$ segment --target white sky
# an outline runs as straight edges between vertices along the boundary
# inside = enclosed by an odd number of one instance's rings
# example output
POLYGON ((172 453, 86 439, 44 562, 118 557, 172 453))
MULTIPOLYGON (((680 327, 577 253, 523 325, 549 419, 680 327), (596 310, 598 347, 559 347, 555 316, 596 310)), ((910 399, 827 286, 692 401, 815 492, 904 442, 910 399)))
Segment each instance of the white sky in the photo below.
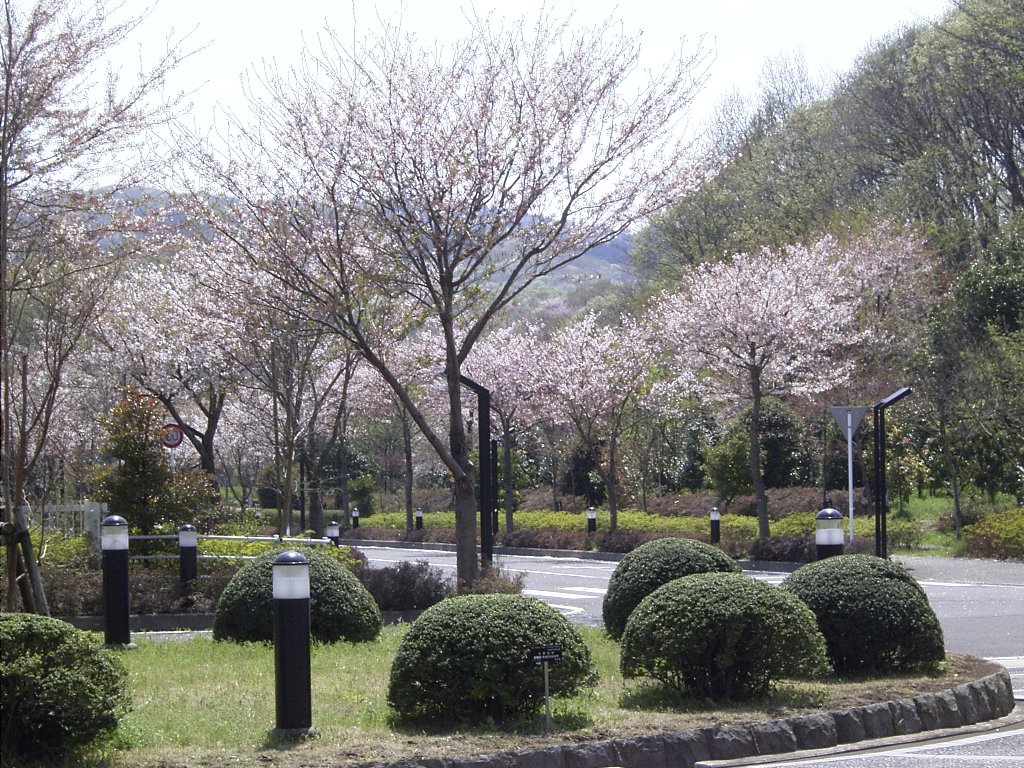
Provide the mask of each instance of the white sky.
MULTIPOLYGON (((734 89, 752 94, 765 59, 801 50, 812 75, 847 71, 864 47, 907 24, 937 20, 949 6, 948 0, 626 0, 578 0, 574 4, 563 0, 548 0, 548 6, 561 16, 575 6, 575 17, 586 23, 613 15, 623 21, 628 31, 642 31, 644 56, 648 64, 655 67, 677 48, 682 36, 692 45, 704 34, 706 45, 716 53, 710 79, 692 117, 697 123, 709 115, 720 96, 734 89)), ((160 45, 170 30, 179 35, 191 33, 189 47, 208 46, 179 68, 170 88, 193 91, 194 119, 200 125, 210 125, 217 107, 227 107, 243 113, 240 74, 267 58, 284 67, 298 60, 304 33, 314 48, 317 34, 327 22, 343 39, 351 36, 354 17, 360 30, 378 27, 377 15, 393 19, 404 11, 405 29, 414 30, 424 42, 457 37, 463 28, 464 8, 516 17, 536 10, 542 0, 376 0, 160 0, 146 25, 140 53, 146 58, 148 45, 160 45)), ((136 13, 144 7, 144 0, 126 0, 126 11, 136 13)))

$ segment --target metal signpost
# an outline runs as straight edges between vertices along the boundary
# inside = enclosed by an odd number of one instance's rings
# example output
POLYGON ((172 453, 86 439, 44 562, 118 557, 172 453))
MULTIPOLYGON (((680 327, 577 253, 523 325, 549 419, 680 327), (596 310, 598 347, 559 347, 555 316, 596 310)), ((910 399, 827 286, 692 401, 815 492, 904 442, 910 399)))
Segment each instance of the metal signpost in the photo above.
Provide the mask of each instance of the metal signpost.
POLYGON ((832 407, 831 411, 840 428, 844 431, 847 440, 848 466, 848 499, 849 521, 849 541, 852 545, 854 534, 854 491, 853 468, 853 434, 860 424, 867 410, 867 407, 832 407))
POLYGON ((544 645, 532 647, 530 656, 532 663, 543 663, 544 694, 546 714, 546 731, 551 731, 551 710, 549 696, 549 662, 561 661, 562 657, 562 647, 559 645, 544 645))

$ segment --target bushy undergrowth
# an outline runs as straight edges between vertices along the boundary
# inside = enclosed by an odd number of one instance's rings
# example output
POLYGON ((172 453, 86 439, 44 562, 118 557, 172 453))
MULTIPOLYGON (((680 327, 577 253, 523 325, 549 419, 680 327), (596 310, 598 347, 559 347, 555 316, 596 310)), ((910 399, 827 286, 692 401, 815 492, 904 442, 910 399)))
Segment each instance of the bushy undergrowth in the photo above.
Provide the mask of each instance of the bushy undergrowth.
POLYGON ((0 613, 0 753, 4 758, 38 760, 45 763, 114 730, 130 702, 125 669, 115 654, 99 645, 87 634, 60 620, 31 614, 0 613))
POLYGON ((404 561, 395 565, 380 568, 370 567, 361 569, 359 576, 360 580, 374 598, 381 610, 390 611, 421 610, 427 608, 452 594, 454 590, 452 580, 439 569, 431 568, 427 562, 420 561, 414 562, 404 561))
POLYGON ((1024 506, 991 513, 978 522, 964 528, 963 534, 968 553, 978 557, 1006 559, 1024 559, 1024 506))
MULTIPOLYGON (((378 636, 382 625, 380 610, 371 595, 351 571, 343 566, 331 552, 312 548, 304 553, 309 561, 311 634, 319 642, 332 642, 343 639, 355 642, 372 640, 378 636)), ((273 551, 250 562, 238 571, 224 590, 218 603, 212 633, 215 639, 240 641, 271 641, 273 637, 273 561, 280 551, 273 551)))
POLYGON ((778 679, 816 676, 828 670, 824 640, 818 631, 814 615, 798 598, 766 583, 735 573, 705 573, 680 578, 663 585, 642 600, 630 616, 622 636, 621 669, 624 677, 648 676, 687 695, 719 701, 749 699, 766 695, 778 679))
POLYGON ((476 723, 491 721, 501 723, 530 715, 543 704, 544 689, 541 669, 530 661, 531 648, 541 645, 560 645, 563 659, 550 666, 550 691, 553 696, 571 696, 597 679, 590 651, 578 631, 557 611, 536 599, 517 595, 464 595, 444 601, 424 611, 401 641, 391 671, 387 697, 389 705, 401 720, 476 723))
POLYGON ((923 589, 900 564, 868 555, 851 554, 832 557, 803 566, 784 581, 783 588, 803 600, 817 617, 819 627, 826 640, 829 657, 838 673, 870 673, 920 670, 932 668, 945 657, 942 629, 923 589))
POLYGON ((738 573, 740 569, 734 561, 718 549, 698 541, 680 538, 663 538, 644 544, 624 556, 612 574, 604 599, 602 610, 605 629, 612 638, 620 638, 631 613, 641 600, 662 585, 683 576, 714 571, 738 573))

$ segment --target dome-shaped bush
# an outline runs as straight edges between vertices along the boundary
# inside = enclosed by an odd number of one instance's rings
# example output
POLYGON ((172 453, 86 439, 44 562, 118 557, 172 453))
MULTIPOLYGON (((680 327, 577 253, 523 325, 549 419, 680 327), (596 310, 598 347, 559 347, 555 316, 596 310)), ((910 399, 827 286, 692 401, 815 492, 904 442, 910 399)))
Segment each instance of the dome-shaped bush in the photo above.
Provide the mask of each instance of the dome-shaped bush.
POLYGON ((643 599, 630 616, 623 634, 620 665, 624 677, 648 676, 694 697, 718 700, 743 700, 765 695, 777 680, 789 677, 808 677, 828 671, 824 642, 811 611, 794 596, 774 586, 736 573, 707 573, 680 578, 662 586, 643 599))
POLYGON ((816 615, 820 629, 825 638, 829 655, 837 672, 883 672, 927 668, 944 659, 944 642, 942 630, 923 590, 903 567, 887 560, 867 555, 839 555, 805 565, 786 579, 782 586, 804 601, 816 615))
MULTIPOLYGON (((380 609, 360 581, 330 553, 308 547, 304 552, 310 563, 310 614, 312 638, 321 642, 344 640, 356 642, 372 640, 379 635, 382 624, 380 609)), ((213 635, 216 640, 253 641, 273 641, 273 561, 281 549, 257 557, 239 570, 225 588, 218 602, 213 627, 213 635)))
POLYGON ((700 541, 683 538, 663 538, 646 543, 625 555, 611 576, 603 604, 603 618, 605 629, 612 638, 620 639, 630 614, 642 599, 664 584, 684 576, 709 572, 740 572, 739 566, 732 559, 716 548, 700 541))
POLYGON ((127 675, 121 662, 113 652, 95 643, 88 634, 63 621, 31 614, 0 613, 0 734, 0 753, 6 758, 49 758, 63 754, 115 729, 129 702, 126 684, 127 675))
POLYGON ((560 645, 563 659, 549 665, 550 693, 554 696, 570 696, 597 678, 589 650, 577 630, 556 611, 537 599, 510 594, 462 595, 447 599, 423 612, 402 640, 391 668, 388 703, 400 717, 415 720, 477 722, 489 719, 499 722, 532 713, 543 703, 543 676, 541 667, 529 661, 532 648, 542 645, 560 645))

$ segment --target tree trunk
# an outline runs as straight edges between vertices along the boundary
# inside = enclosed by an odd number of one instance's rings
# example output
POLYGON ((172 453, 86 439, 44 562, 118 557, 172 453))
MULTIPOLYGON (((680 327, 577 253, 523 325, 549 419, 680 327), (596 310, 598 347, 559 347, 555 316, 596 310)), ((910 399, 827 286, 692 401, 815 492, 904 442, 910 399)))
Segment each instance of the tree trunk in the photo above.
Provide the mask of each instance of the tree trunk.
POLYGON ((751 479, 755 494, 760 540, 767 540, 770 536, 767 497, 764 481, 760 467, 760 452, 759 425, 762 394, 761 388, 760 369, 752 368, 751 375, 752 409, 749 429, 750 443, 750 463, 751 479))
POLYGON ((515 493, 512 456, 512 429, 505 423, 502 443, 503 447, 502 466, 505 515, 506 520, 505 524, 506 532, 510 533, 514 531, 514 497, 515 493))
POLYGON ((325 526, 323 502, 319 474, 315 472, 307 481, 307 488, 309 511, 308 525, 314 531, 315 535, 322 538, 325 534, 325 526))
POLYGON ((617 521, 618 499, 617 468, 616 456, 617 450, 617 442, 616 435, 614 434, 609 438, 608 449, 608 469, 605 481, 608 491, 609 527, 609 531, 614 532, 617 530, 617 521))
POLYGON ((465 476, 455 483, 456 542, 457 548, 457 581, 459 590, 471 585, 476 581, 479 572, 479 563, 476 544, 477 534, 477 500, 471 480, 471 475, 468 471, 465 476))
POLYGON ((406 525, 407 531, 412 531, 414 527, 413 484, 414 480, 413 467, 412 433, 410 420, 406 409, 402 407, 403 440, 405 464, 405 480, 404 484, 406 516, 406 525))
POLYGON ((953 520, 956 540, 960 540, 962 535, 962 517, 961 498, 958 474, 959 465, 951 445, 947 427, 947 421, 944 409, 940 406, 938 423, 941 448, 950 476, 950 487, 953 503, 953 520))

